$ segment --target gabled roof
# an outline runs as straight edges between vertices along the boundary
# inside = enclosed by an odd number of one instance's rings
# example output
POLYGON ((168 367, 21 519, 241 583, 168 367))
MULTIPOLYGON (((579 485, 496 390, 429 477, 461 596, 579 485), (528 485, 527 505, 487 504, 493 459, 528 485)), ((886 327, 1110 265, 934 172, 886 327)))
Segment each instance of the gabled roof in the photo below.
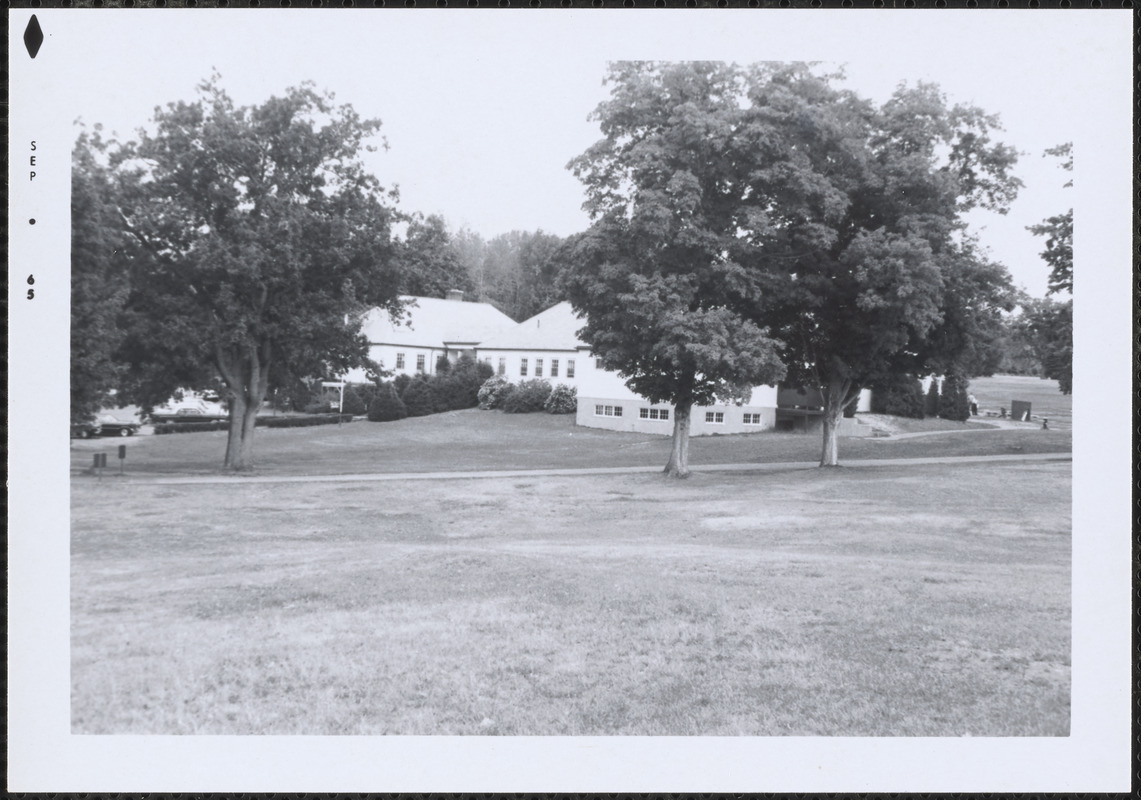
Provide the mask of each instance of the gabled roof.
POLYGON ((574 350, 588 346, 577 337, 577 331, 585 325, 585 320, 576 315, 569 302, 564 301, 516 325, 512 328, 489 338, 480 343, 479 350, 574 350))
POLYGON ((495 334, 515 326, 516 322, 490 304, 423 297, 402 297, 408 302, 404 322, 393 324, 387 312, 381 309, 374 309, 367 314, 362 329, 370 344, 404 345, 441 348, 446 344, 467 345, 472 346, 495 334))

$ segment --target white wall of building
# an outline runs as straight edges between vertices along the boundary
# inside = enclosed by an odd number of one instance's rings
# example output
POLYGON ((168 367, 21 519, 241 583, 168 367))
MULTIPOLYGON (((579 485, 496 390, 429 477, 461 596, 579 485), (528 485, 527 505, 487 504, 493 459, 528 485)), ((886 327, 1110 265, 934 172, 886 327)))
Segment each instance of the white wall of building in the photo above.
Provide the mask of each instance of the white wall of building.
POLYGON ((488 349, 479 348, 477 351, 479 360, 490 364, 496 375, 501 374, 513 383, 529 380, 544 379, 553 385, 564 384, 574 387, 581 386, 582 372, 585 355, 581 352, 573 350, 522 350, 488 349))

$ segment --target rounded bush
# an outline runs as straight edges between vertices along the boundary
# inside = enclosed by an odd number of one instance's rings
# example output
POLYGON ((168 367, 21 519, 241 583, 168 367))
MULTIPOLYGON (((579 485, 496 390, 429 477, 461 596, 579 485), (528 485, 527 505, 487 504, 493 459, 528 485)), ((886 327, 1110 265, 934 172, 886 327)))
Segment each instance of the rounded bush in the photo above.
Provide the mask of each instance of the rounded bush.
POLYGON ((367 411, 367 407, 362 399, 352 386, 345 386, 343 396, 341 399, 341 412, 347 414, 355 416, 364 415, 367 411))
POLYGON ((427 381, 419 380, 413 380, 405 390, 401 398, 407 410, 407 414, 411 417, 424 416, 436 413, 438 405, 438 401, 432 388, 427 381))
POLYGON ((908 418, 922 419, 924 415, 925 400, 921 383, 914 375, 898 374, 887 378, 872 387, 872 412, 908 418))
POLYGON ((552 414, 568 414, 577 412, 577 388, 562 384, 558 384, 551 392, 544 404, 544 410, 552 414))
POLYGON ((395 387, 391 384, 386 383, 379 387, 373 400, 368 409, 368 420, 375 422, 393 421, 406 418, 408 414, 407 408, 396 392, 395 387))
POLYGON ((478 391, 477 398, 479 407, 486 410, 490 409, 501 408, 505 399, 515 387, 503 376, 493 375, 484 382, 478 391))
POLYGON ((542 411, 547 400, 552 392, 551 384, 545 380, 533 379, 519 384, 511 391, 503 401, 503 410, 507 413, 529 413, 542 411))

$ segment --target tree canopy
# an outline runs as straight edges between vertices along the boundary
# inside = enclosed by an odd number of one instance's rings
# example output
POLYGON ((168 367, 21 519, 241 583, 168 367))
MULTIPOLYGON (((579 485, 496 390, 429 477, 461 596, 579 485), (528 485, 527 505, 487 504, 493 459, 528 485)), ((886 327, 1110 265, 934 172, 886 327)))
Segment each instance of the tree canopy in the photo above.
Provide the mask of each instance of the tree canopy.
POLYGON ((972 106, 951 105, 933 84, 903 85, 880 107, 839 86, 840 77, 797 64, 755 66, 747 75, 749 106, 742 129, 750 166, 742 205, 745 235, 755 242, 751 266, 759 275, 763 292, 753 310, 785 344, 790 382, 818 387, 824 398, 823 466, 838 463, 836 431, 842 411, 862 388, 891 373, 931 371, 965 372, 970 364, 987 364, 989 342, 1000 333, 999 310, 1012 304, 1009 274, 989 260, 965 234, 964 213, 979 206, 1004 214, 1021 184, 1012 174, 1017 152, 992 138, 1000 128, 998 119, 972 106))
MULTIPOLYGON (((1030 331, 1045 377, 1058 380, 1060 391, 1066 394, 1072 393, 1072 354, 1073 318, 1072 299, 1056 301, 1049 299, 1024 305, 1025 328, 1030 331)), ((1050 268, 1048 294, 1073 293, 1073 208, 1065 212, 1048 218, 1042 223, 1028 228, 1033 234, 1045 237, 1046 248, 1040 255, 1050 268)), ((1047 150, 1045 155, 1062 159, 1060 167, 1069 174, 1073 169, 1072 144, 1066 143, 1047 150)), ((1066 180, 1064 187, 1072 187, 1072 180, 1066 180)))
POLYGON ((688 475, 688 441, 691 407, 721 398, 743 398, 753 385, 775 382, 785 374, 775 343, 762 328, 735 311, 753 290, 738 257, 739 241, 726 182, 734 180, 734 163, 726 148, 738 111, 732 89, 736 77, 730 67, 698 63, 663 67, 638 62, 612 66, 608 79, 613 93, 593 114, 605 137, 568 165, 587 188, 586 208, 594 222, 589 230, 568 243, 570 269, 563 280, 572 305, 587 317, 580 335, 607 368, 617 371, 631 389, 652 401, 674 404, 673 448, 665 471, 676 476, 688 475))
POLYGON ((394 196, 361 167, 360 154, 377 134, 381 122, 361 119, 352 108, 306 84, 257 106, 237 107, 215 77, 200 86, 198 99, 156 109, 152 128, 119 149, 112 161, 121 185, 117 199, 121 228, 133 243, 129 252, 130 290, 124 309, 126 339, 120 352, 130 368, 124 387, 128 395, 145 406, 160 403, 181 388, 198 388, 221 380, 230 405, 230 432, 224 464, 233 470, 251 467, 255 418, 273 375, 335 375, 365 363, 367 343, 359 331, 363 312, 375 306, 399 313, 398 260, 391 234, 394 196))
POLYGON ((123 339, 118 319, 127 297, 128 287, 125 263, 127 245, 115 201, 116 195, 115 176, 106 163, 109 144, 97 129, 80 133, 74 152, 71 194, 71 351, 70 370, 71 422, 89 421, 102 408, 110 404, 123 370, 115 354, 123 339))
MULTIPOLYGON (((654 289, 690 312, 708 310, 770 331, 766 346, 779 349, 790 384, 820 388, 825 404, 822 464, 837 464, 836 433, 842 412, 864 386, 893 373, 955 368, 987 363, 988 341, 999 333, 998 312, 1011 304, 1007 270, 990 262, 965 233, 964 213, 978 206, 1004 213, 1021 184, 1012 174, 1017 152, 992 138, 1000 128, 997 118, 971 106, 951 105, 933 84, 902 85, 880 106, 843 87, 842 76, 805 64, 760 64, 745 68, 713 63, 636 63, 613 65, 608 77, 613 94, 595 113, 605 138, 570 165, 587 186, 587 208, 597 220, 592 238, 611 241, 610 256, 594 269, 604 280, 580 277, 573 302, 594 317, 631 298, 587 289, 617 279, 609 262, 621 248, 636 248, 642 275, 657 269, 691 291, 688 295, 669 282, 637 288, 653 298, 654 289)), ((587 342, 614 348, 592 320, 587 342)), ((658 304, 659 318, 677 318, 668 304, 658 304)))

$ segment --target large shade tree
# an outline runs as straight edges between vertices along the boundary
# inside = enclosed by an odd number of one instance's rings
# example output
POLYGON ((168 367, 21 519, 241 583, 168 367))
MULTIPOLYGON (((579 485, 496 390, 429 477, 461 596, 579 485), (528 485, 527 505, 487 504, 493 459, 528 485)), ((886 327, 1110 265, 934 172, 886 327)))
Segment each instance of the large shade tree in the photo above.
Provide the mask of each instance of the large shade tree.
MULTIPOLYGON (((1032 332, 1045 377, 1058 380, 1060 390, 1066 395, 1072 393, 1072 326, 1073 316, 1072 299, 1058 300, 1048 299, 1025 305, 1023 311, 1027 326, 1032 332)), ((1050 268, 1048 294, 1073 294, 1073 208, 1065 212, 1048 218, 1041 223, 1027 228, 1035 235, 1045 237, 1045 248, 1040 255, 1050 268)), ((1062 169, 1069 174, 1073 170, 1072 143, 1066 143, 1045 151, 1045 155, 1060 158, 1062 169)), ((1072 188, 1072 179, 1064 183, 1065 188, 1072 188)))
POLYGON ((366 362, 367 343, 359 330, 363 311, 381 306, 398 315, 400 283, 391 232, 394 196, 361 167, 360 152, 371 147, 380 126, 306 83, 256 106, 237 107, 215 77, 201 86, 197 99, 156 109, 151 129, 120 150, 115 161, 122 187, 118 200, 122 228, 134 243, 125 316, 127 339, 120 353, 131 368, 124 389, 143 406, 160 403, 181 388, 199 388, 221 382, 228 398, 230 419, 224 466, 235 470, 251 468, 256 416, 274 375, 334 375, 366 362))
POLYGON ((999 333, 998 309, 1010 305, 1009 277, 1004 268, 990 263, 966 235, 963 214, 978 206, 1004 213, 1021 183, 1011 174, 1017 152, 992 138, 999 120, 971 106, 950 105, 934 85, 900 86, 888 101, 878 106, 842 86, 841 77, 801 64, 764 64, 747 70, 743 118, 736 133, 735 219, 739 237, 750 244, 742 258, 761 289, 751 311, 784 343, 789 383, 818 388, 823 399, 822 467, 838 464, 837 436, 842 413, 862 389, 892 374, 931 371, 966 372, 999 333))
POLYGON ((72 424, 87 421, 113 401, 123 369, 115 354, 123 339, 118 319, 128 294, 126 250, 128 246, 115 200, 117 196, 115 176, 108 163, 108 151, 113 147, 97 128, 80 134, 73 152, 71 199, 71 306, 70 391, 72 424))
POLYGON ((617 371, 632 390, 653 402, 668 402, 674 405, 673 447, 665 472, 678 477, 687 476, 690 416, 693 405, 746 396, 754 384, 773 383, 785 373, 777 347, 766 331, 733 309, 757 298, 738 257, 740 247, 733 213, 740 198, 730 190, 737 177, 731 145, 740 110, 737 103, 738 74, 728 66, 709 63, 669 65, 625 63, 612 66, 607 79, 612 95, 593 112, 604 137, 568 165, 585 186, 592 228, 569 241, 564 261, 574 266, 564 274, 564 286, 573 306, 588 320, 579 334, 606 368, 617 371))

